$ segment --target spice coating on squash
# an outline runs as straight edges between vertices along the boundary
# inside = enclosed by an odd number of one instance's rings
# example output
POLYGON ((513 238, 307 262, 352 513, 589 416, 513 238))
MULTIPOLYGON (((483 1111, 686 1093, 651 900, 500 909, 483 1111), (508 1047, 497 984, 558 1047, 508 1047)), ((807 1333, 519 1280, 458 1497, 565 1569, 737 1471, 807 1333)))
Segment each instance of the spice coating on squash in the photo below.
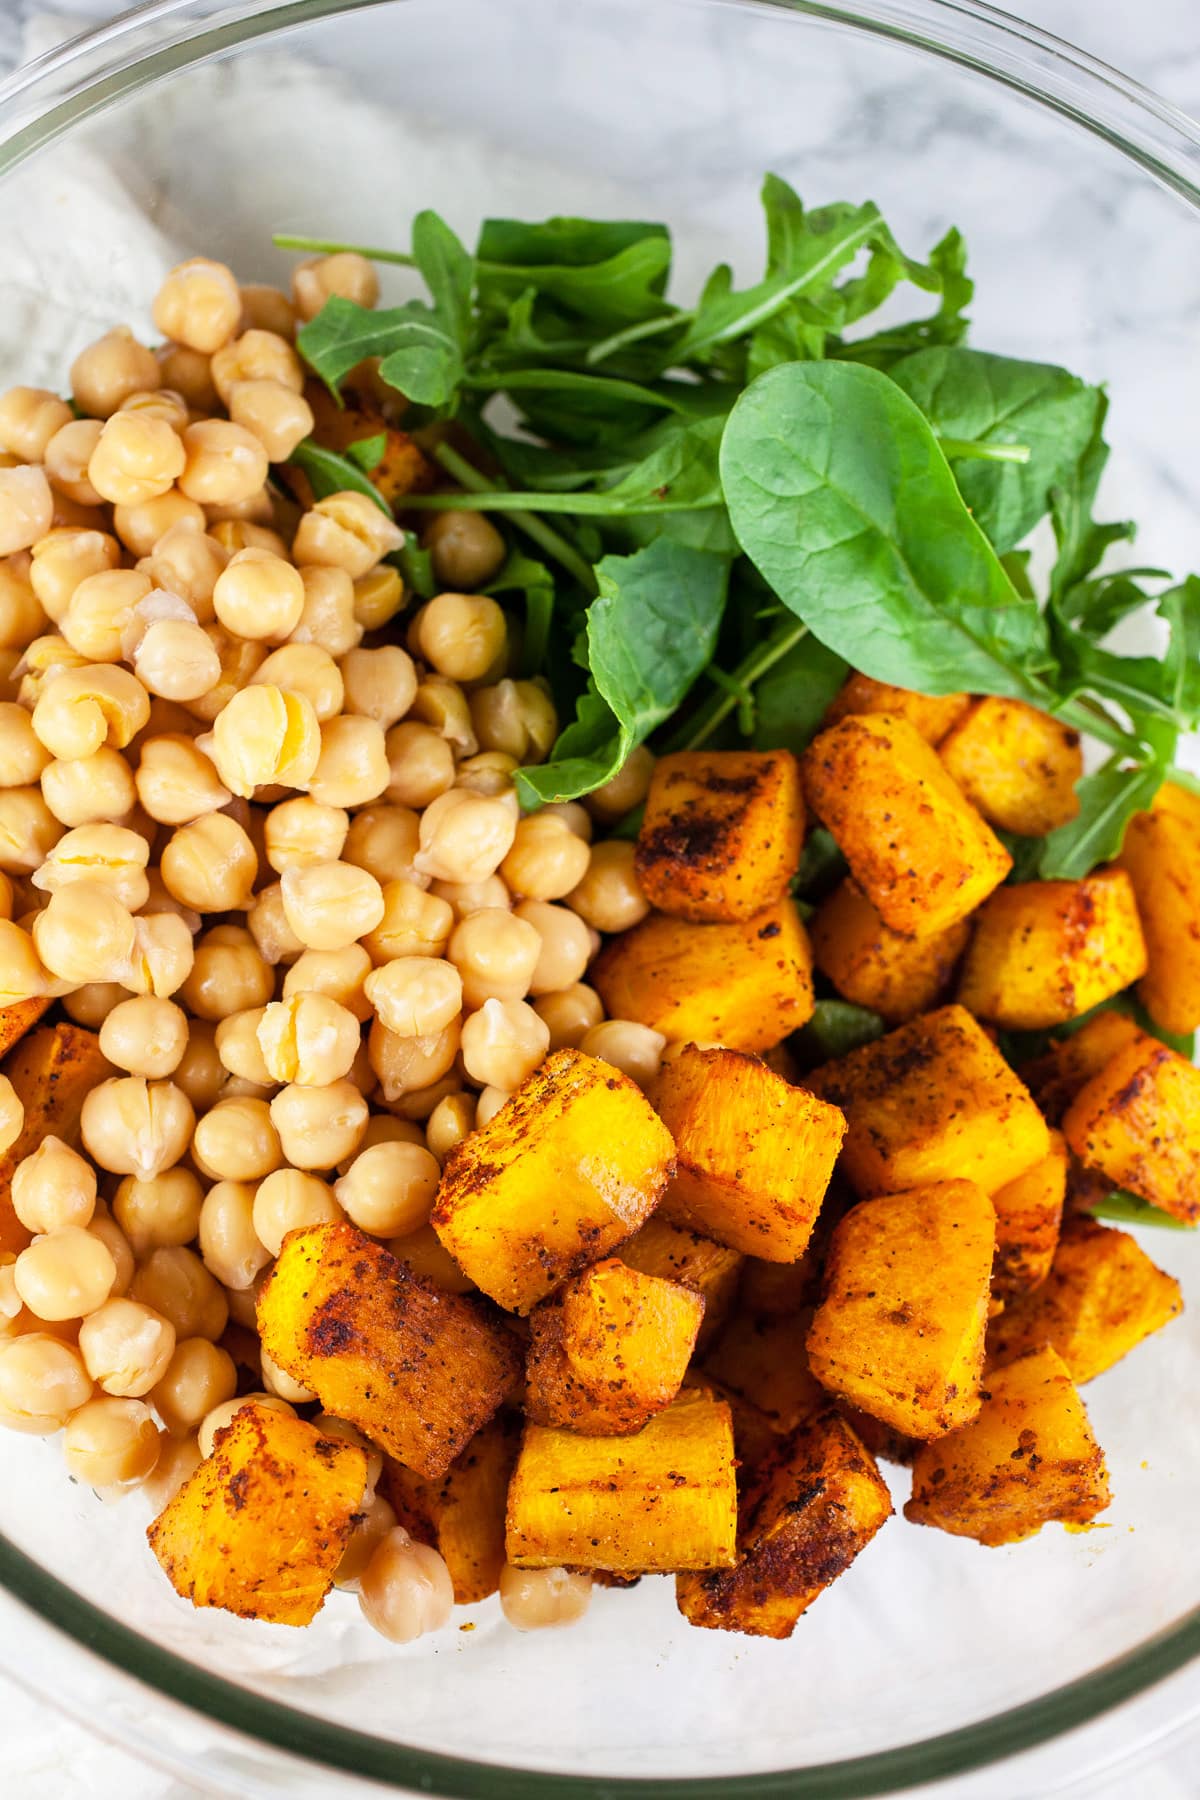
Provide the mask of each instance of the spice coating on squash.
POLYGON ((916 938, 891 930, 852 880, 846 880, 821 904, 810 926, 815 965, 828 977, 843 998, 878 1013, 888 1023, 900 1023, 936 1005, 944 997, 970 935, 970 923, 964 919, 937 933, 916 938))
POLYGON ((217 1607, 246 1618, 295 1626, 309 1625, 323 1604, 363 1501, 367 1467, 366 1452, 342 1439, 327 1437, 306 1421, 250 1402, 216 1435, 213 1448, 147 1530, 150 1546, 177 1593, 199 1607, 217 1607))
POLYGON ((1157 1024, 1173 1033, 1186 1034, 1200 1026, 1200 798, 1168 782, 1160 790, 1150 811, 1137 813, 1127 827, 1118 861, 1133 883, 1147 948, 1147 968, 1139 989, 1140 997, 1157 1024))
POLYGON ((1045 1054, 1021 1066, 1020 1072, 1049 1124, 1058 1125, 1075 1096, 1090 1079, 1101 1071, 1116 1053, 1139 1037, 1139 1027, 1127 1014, 1113 1010, 1101 1012, 1068 1036, 1054 1043, 1045 1054))
POLYGON ((521 1424, 513 1413, 501 1413, 480 1430, 439 1479, 429 1480, 391 1458, 385 1459, 381 1489, 412 1537, 437 1549, 449 1567, 456 1605, 474 1604, 496 1592, 505 1558, 505 1514, 507 1491, 520 1444, 521 1424))
POLYGON ((112 1067, 100 1052, 97 1034, 65 1022, 23 1034, 6 1059, 4 1070, 24 1107, 23 1131, 7 1153, 0 1155, 0 1252, 18 1253, 30 1243, 32 1234, 18 1221, 11 1202, 11 1181, 17 1165, 35 1150, 50 1133, 76 1149, 80 1140, 79 1124, 84 1101, 93 1088, 113 1074, 112 1067))
POLYGON ((1189 1224, 1200 1220, 1200 1069, 1150 1035, 1141 1033, 1109 1059, 1075 1096, 1063 1119, 1062 1129, 1071 1150, 1086 1168, 1099 1171, 1112 1182, 1189 1224))
POLYGON ((701 1350, 715 1336, 728 1316, 735 1299, 744 1259, 739 1252, 662 1218, 660 1209, 618 1250, 619 1258, 631 1268, 692 1288, 704 1298, 704 1312, 696 1347, 701 1350))
POLYGON ((695 751, 664 755, 655 766, 637 844, 635 867, 641 887, 653 907, 673 916, 699 921, 730 921, 750 918, 780 898, 799 864, 804 832, 804 811, 798 762, 789 751, 695 751))
POLYGON ((924 740, 936 747, 973 704, 968 693, 953 693, 942 696, 929 696, 876 680, 852 670, 826 711, 824 722, 828 726, 849 715, 884 713, 905 718, 924 740))
POLYGON ((1059 1132, 1053 1131, 1049 1155, 992 1195, 997 1221, 996 1255, 992 1281, 993 1294, 1006 1302, 1038 1287, 1049 1273, 1059 1238, 1067 1182, 1068 1160, 1065 1142, 1059 1132))
POLYGON ((1080 805, 1074 786, 1084 771, 1080 733, 1017 699, 988 696, 975 701, 939 744, 939 754, 949 774, 980 813, 994 826, 1022 836, 1040 837, 1076 818, 1080 805))

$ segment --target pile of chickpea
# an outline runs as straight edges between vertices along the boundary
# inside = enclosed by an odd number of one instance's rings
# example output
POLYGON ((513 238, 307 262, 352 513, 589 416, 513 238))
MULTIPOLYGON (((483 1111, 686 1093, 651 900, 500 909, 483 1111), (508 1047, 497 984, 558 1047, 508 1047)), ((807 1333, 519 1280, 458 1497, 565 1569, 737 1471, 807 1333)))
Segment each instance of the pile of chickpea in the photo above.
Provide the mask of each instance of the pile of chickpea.
MULTIPOLYGON (((427 1223, 445 1156, 557 1047, 578 1045, 646 1082, 657 1070, 664 1040, 630 1021, 609 1021, 585 975, 603 933, 625 930, 646 914, 628 842, 590 840, 646 794, 651 760, 643 751, 590 800, 521 816, 512 772, 545 757, 558 729, 552 702, 539 683, 509 678, 507 617, 483 589, 506 554, 502 536, 478 513, 441 513, 425 537, 442 592, 400 621, 407 595, 389 556, 402 534, 369 496, 343 491, 301 512, 267 478, 314 427, 293 331, 334 293, 373 305, 379 292, 370 264, 344 253, 297 268, 292 291, 240 286, 226 266, 198 257, 171 271, 154 301, 157 350, 118 327, 82 352, 69 372, 74 407, 48 390, 16 387, 0 399, 0 1002, 50 996, 98 1038, 116 1073, 85 1100, 81 1152, 50 1136, 15 1168, 11 1204, 33 1243, 0 1263, 0 1423, 46 1436, 62 1429, 69 1472, 109 1497, 139 1487, 161 1510, 238 1407, 247 1365, 270 1405, 296 1407, 315 1399, 263 1356, 254 1335, 256 1290, 290 1229, 345 1216, 448 1284, 466 1286, 427 1223)), ((362 1516, 337 1576, 381 1633, 403 1642, 446 1622, 452 1591, 443 1559, 409 1539, 376 1486, 383 1459, 372 1454, 362 1516)), ((520 1628, 567 1622, 587 1605, 589 1581, 564 1571, 504 1571, 501 1605, 520 1628)), ((0 1151, 12 1148, 23 1126, 19 1097, 0 1075, 0 1151)), ((322 1428, 357 1438, 352 1425, 320 1415, 322 1428)))

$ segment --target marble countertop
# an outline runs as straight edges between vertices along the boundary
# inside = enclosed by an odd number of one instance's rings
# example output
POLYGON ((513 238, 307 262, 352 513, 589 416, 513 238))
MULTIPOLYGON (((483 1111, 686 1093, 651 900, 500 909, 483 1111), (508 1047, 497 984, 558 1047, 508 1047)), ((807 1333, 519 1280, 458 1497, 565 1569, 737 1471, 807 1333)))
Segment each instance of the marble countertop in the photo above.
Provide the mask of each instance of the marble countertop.
MULTIPOLYGON (((1131 1773, 1092 1776, 1086 1800, 1194 1800, 1198 1790, 1196 1737, 1180 1741, 1170 1722, 1200 1704, 1200 1671, 1192 1669, 1073 1738, 1010 1763, 989 1778, 952 1783, 927 1793, 962 1800, 1010 1794, 1033 1797, 1075 1789, 1071 1765, 1114 1762, 1132 1740, 1158 1742, 1158 1752, 1131 1773)), ((3 1790, 7 1800, 182 1800, 194 1791, 141 1764, 36 1703, 0 1678, 0 1717, 4 1719, 3 1790)), ((1200 117, 1200 13, 1194 0, 1144 0, 1135 8, 1092 0, 1018 0, 1013 10, 1045 29, 1077 43, 1137 77, 1190 112, 1200 117)), ((46 9, 35 0, 0 0, 0 74, 21 60, 31 20, 46 9)), ((104 0, 74 0, 72 15, 82 23, 102 20, 118 10, 104 0)), ((45 42, 45 19, 38 22, 39 46, 45 42)))

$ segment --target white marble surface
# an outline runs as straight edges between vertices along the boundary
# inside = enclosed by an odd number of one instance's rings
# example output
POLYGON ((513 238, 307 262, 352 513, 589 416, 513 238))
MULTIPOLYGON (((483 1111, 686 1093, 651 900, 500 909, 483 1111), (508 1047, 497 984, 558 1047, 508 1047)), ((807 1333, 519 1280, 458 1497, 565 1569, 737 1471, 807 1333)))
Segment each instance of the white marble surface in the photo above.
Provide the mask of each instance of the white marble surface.
MULTIPOLYGON (((1118 1759, 1124 1744, 1148 1738, 1158 1743, 1158 1754, 1132 1773, 1125 1769, 1108 1779, 1100 1770, 1088 1780, 1086 1800, 1195 1800, 1200 1791, 1200 1746, 1193 1736, 1180 1741, 1171 1721, 1200 1707, 1200 1672, 1189 1672, 1066 1743, 1006 1765, 1002 1775, 955 1783, 937 1792, 965 1800, 1009 1794, 1032 1797, 1066 1790, 1073 1766, 1118 1759)), ((5 1800, 118 1800, 182 1800, 188 1790, 107 1745, 0 1681, 0 1712, 4 1736, 0 1781, 5 1800)), ((1023 0, 1022 15, 1124 68, 1192 112, 1200 114, 1200 15, 1195 0, 1145 0, 1137 7, 1118 7, 1109 0, 1023 0)), ((34 0, 0 0, 0 71, 19 58, 34 0)), ((75 0, 74 12, 101 19, 113 10, 101 0, 75 0)), ((1189 321, 1176 315, 1169 323, 1174 332, 1186 331, 1189 321)))

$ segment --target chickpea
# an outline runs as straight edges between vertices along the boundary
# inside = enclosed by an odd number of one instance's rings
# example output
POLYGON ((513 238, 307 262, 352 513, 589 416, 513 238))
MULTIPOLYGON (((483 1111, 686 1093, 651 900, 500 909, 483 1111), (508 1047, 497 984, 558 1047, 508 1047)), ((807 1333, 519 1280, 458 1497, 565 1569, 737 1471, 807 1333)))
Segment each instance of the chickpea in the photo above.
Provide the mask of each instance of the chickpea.
POLYGON ((436 515, 424 533, 423 546, 430 551, 436 579, 448 588, 469 593, 486 586, 499 571, 507 553, 505 541, 493 524, 481 513, 465 509, 442 512, 436 515))
POLYGON ((292 549, 298 565, 330 566, 344 570, 353 580, 367 575, 386 556, 402 547, 403 534, 382 506, 363 493, 343 490, 319 501, 301 517, 292 549))
POLYGON ((76 881, 51 894, 48 905, 34 919, 32 929, 34 947, 45 968, 73 986, 93 981, 119 979, 135 948, 134 922, 131 914, 106 885, 93 881, 76 881))
POLYGON ((246 924, 262 958, 272 967, 292 962, 303 953, 304 947, 288 922, 284 908, 281 882, 277 882, 260 889, 246 914, 246 924))
POLYGON ((150 849, 142 835, 128 828, 105 822, 72 829, 60 837, 42 865, 31 877, 33 885, 44 892, 54 894, 79 881, 96 883, 114 896, 132 913, 143 906, 150 895, 146 867, 150 849))
POLYGON ((196 1017, 190 1024, 188 1044, 174 1075, 175 1082, 189 1098, 198 1114, 207 1110, 215 1100, 226 1075, 215 1046, 215 1024, 196 1017))
POLYGON ((100 1307, 109 1296, 116 1278, 116 1264, 104 1243, 77 1225, 65 1225, 38 1238, 17 1256, 13 1274, 16 1291, 24 1305, 38 1320, 57 1321, 80 1318, 100 1307))
POLYGON ((338 951, 305 951, 288 970, 283 982, 282 997, 285 1001, 307 994, 327 996, 361 1023, 371 1018, 372 1008, 365 995, 364 982, 372 967, 371 958, 363 946, 355 944, 338 951))
POLYGON ((72 421, 74 416, 69 406, 50 390, 31 387, 13 387, 0 396, 0 451, 9 452, 24 463, 40 463, 44 458, 46 447, 57 431, 72 421))
POLYGON ((507 625, 503 610, 495 600, 485 596, 443 592, 423 607, 417 627, 417 635, 421 653, 437 672, 458 682, 478 680, 485 676, 504 654, 507 641, 507 625))
POLYGON ((189 425, 181 435, 186 461, 177 482, 184 495, 207 508, 235 505, 256 498, 263 488, 269 469, 267 454, 257 438, 242 426, 227 420, 205 419, 189 425))
POLYGON ((9 678, 21 662, 19 653, 47 628, 48 621, 29 579, 11 564, 0 563, 0 646, 6 653, 6 667, 9 678))
POLYGON ((426 725, 407 721, 393 727, 387 732, 385 746, 389 771, 386 795, 389 801, 420 810, 454 787, 455 763, 452 747, 437 731, 426 725))
POLYGON ((247 1181, 222 1181, 210 1188, 201 1207, 198 1232, 198 1242, 205 1266, 225 1287, 241 1290, 249 1288, 258 1274, 270 1260, 270 1253, 257 1236, 253 1222, 253 1209, 257 1185, 247 1181))
POLYGON ((47 535, 54 523, 54 496, 43 469, 33 465, 19 465, 11 468, 0 468, 0 556, 8 556, 31 547, 47 535))
POLYGON ((228 407, 238 386, 247 383, 271 383, 282 386, 298 396, 304 389, 304 372, 298 355, 289 339, 292 333, 280 334, 273 330, 251 327, 232 342, 217 350, 211 360, 211 374, 222 403, 228 407))
POLYGON ((344 1159, 336 1166, 340 1175, 346 1174, 357 1156, 377 1144, 399 1142, 425 1147, 425 1133, 419 1124, 390 1112, 371 1114, 366 1132, 358 1149, 351 1157, 344 1159))
POLYGON ((499 1112, 510 1096, 506 1090, 492 1086, 486 1086, 481 1090, 476 1104, 475 1119, 475 1129, 481 1129, 499 1112))
POLYGON ((448 1095, 438 1103, 429 1117, 426 1127, 426 1139, 429 1150, 441 1165, 452 1150, 469 1136, 474 1129, 477 1106, 476 1095, 463 1092, 448 1095))
POLYGON ((401 956, 440 956, 445 952, 454 922, 453 913, 447 902, 425 892, 413 882, 398 880, 387 883, 382 890, 384 906, 383 916, 376 928, 364 937, 363 944, 375 964, 382 964, 401 956))
MULTIPOLYGON (((247 549, 268 553, 285 559, 289 556, 288 543, 277 531, 248 517, 227 516, 216 520, 217 511, 227 511, 231 514, 238 509, 208 508, 208 516, 212 517, 211 536, 231 556, 247 549)), ((274 517, 274 504, 268 488, 267 493, 271 509, 270 516, 274 517)), ((256 512, 262 510, 261 495, 253 507, 256 512)), ((242 510, 248 510, 252 503, 246 503, 242 510)))
POLYGON ((57 622, 63 619, 78 588, 89 577, 116 569, 120 558, 120 548, 115 539, 104 531, 72 529, 53 530, 33 546, 28 580, 40 604, 50 618, 57 622))
POLYGON ((174 1439, 168 1436, 161 1439, 158 1459, 154 1468, 141 1485, 141 1491, 148 1502, 154 1517, 158 1516, 195 1471, 202 1460, 197 1437, 193 1435, 186 1438, 174 1439))
POLYGON ((394 1643, 408 1643, 447 1625, 453 1608, 453 1585, 447 1565, 435 1549, 414 1542, 403 1528, 397 1527, 382 1539, 359 1577, 358 1601, 364 1617, 374 1629, 394 1643))
POLYGON ((90 983, 76 989, 63 998, 64 1009, 73 1021, 92 1030, 98 1030, 111 1010, 129 996, 120 983, 90 983))
POLYGON ((237 1012, 264 1005, 271 999, 274 988, 274 975, 248 931, 232 926, 218 926, 200 940, 192 973, 184 984, 183 997, 188 1008, 197 1018, 216 1021, 237 1012))
POLYGON ((50 813, 61 825, 72 828, 91 823, 115 822, 129 813, 137 799, 133 774, 119 752, 105 748, 91 756, 67 761, 49 760, 40 775, 42 794, 50 813))
MULTIPOLYGON (((222 1337, 228 1318, 228 1305, 222 1288, 193 1251, 184 1247, 157 1247, 136 1271, 132 1286, 133 1297, 148 1310, 153 1309, 172 1325, 178 1339, 200 1336, 215 1342, 222 1337)), ((155 1379, 159 1379, 169 1360, 169 1353, 155 1379)))
POLYGON ((196 256, 171 269, 159 290, 153 305, 153 318, 156 327, 165 337, 209 356, 222 347, 236 331, 241 320, 242 302, 239 288, 231 271, 225 265, 196 256))
POLYGON ((134 670, 149 692, 167 699, 182 702, 197 700, 211 692, 222 679, 222 666, 218 652, 210 637, 194 622, 162 619, 152 623, 139 643, 134 659, 134 670))
POLYGON ((106 1393, 122 1397, 140 1398, 149 1392, 165 1371, 175 1348, 176 1334, 173 1322, 142 1300, 118 1297, 109 1299, 86 1318, 80 1328, 79 1349, 88 1373, 106 1393))
POLYGON ((295 1416, 294 1408, 285 1400, 265 1392, 256 1392, 232 1398, 217 1406, 205 1417, 200 1426, 198 1439, 201 1456, 205 1458, 212 1455, 217 1434, 228 1426, 243 1408, 250 1405, 282 1413, 288 1416, 295 1416))
POLYGON ((292 301, 299 319, 306 321, 316 316, 329 298, 336 296, 367 308, 375 307, 379 297, 378 277, 369 261, 357 252, 346 251, 309 259, 297 265, 292 274, 292 301))
POLYGON ((633 750, 616 776, 586 796, 584 804, 595 819, 603 823, 613 823, 641 804, 647 797, 656 759, 644 745, 633 750))
POLYGON ((420 833, 421 847, 414 861, 420 872, 437 879, 459 882, 480 881, 497 872, 513 843, 517 822, 502 799, 475 795, 465 790, 452 790, 432 802, 421 816, 420 833))
POLYGON ((170 1169, 147 1181, 129 1175, 119 1183, 112 1201, 113 1215, 135 1253, 140 1256, 158 1247, 176 1247, 188 1244, 195 1238, 200 1221, 203 1193, 199 1179, 183 1166, 170 1169))
POLYGON ((121 971, 121 982, 134 994, 166 999, 181 989, 193 973, 195 959, 191 923, 179 911, 165 912, 140 914, 134 921, 134 947, 128 960, 121 971))
POLYGON ((465 1020, 462 1030, 463 1065, 472 1080, 509 1091, 515 1089, 543 1060, 549 1048, 549 1028, 525 1001, 489 1000, 465 1020))
POLYGON ((369 1107, 360 1090, 349 1080, 340 1080, 319 1088, 293 1084, 283 1088, 270 1103, 270 1117, 279 1137, 284 1159, 296 1170, 329 1170, 359 1147, 367 1125, 369 1107))
POLYGON ((171 1436, 189 1437, 213 1410, 233 1398, 237 1388, 237 1370, 233 1359, 227 1351, 202 1336, 179 1340, 165 1371, 152 1390, 150 1397, 171 1436))
POLYGON ((16 874, 28 874, 39 868, 61 835, 61 826, 47 806, 38 787, 0 789, 0 869, 16 874))
POLYGON ((45 1332, 32 1332, 0 1342, 0 1423, 10 1429, 41 1436, 54 1435, 91 1396, 94 1386, 75 1347, 45 1332))
POLYGON ((172 1074, 177 1066, 187 1044, 188 1022, 183 1010, 169 1000, 144 996, 123 1001, 107 1015, 100 1032, 100 1049, 109 1061, 133 1074, 160 1080, 172 1074))
POLYGON ((535 926, 504 909, 487 908, 470 913, 455 926, 447 951, 448 958, 461 974, 464 1003, 471 1009, 479 1008, 487 999, 522 1000, 529 990, 542 948, 542 940, 535 926))
POLYGON ((462 920, 474 912, 486 909, 507 911, 512 909, 512 898, 506 884, 498 874, 476 883, 461 883, 434 881, 429 884, 430 893, 446 901, 451 907, 456 919, 462 920))
POLYGON ((252 1083, 257 1087, 271 1087, 272 1078, 264 1060, 257 1036, 258 1026, 267 1009, 262 1006, 231 1014, 217 1024, 215 1041, 222 1064, 230 1074, 252 1083))
POLYGON ((172 487, 164 492, 135 504, 124 504, 114 507, 113 527, 122 545, 135 556, 151 559, 157 544, 173 526, 182 525, 199 533, 205 530, 205 516, 201 507, 172 487))
POLYGON ((575 889, 587 874, 590 864, 590 846, 561 820, 553 816, 546 818, 539 813, 523 819, 517 825, 513 845, 501 866, 501 872, 510 889, 517 895, 541 901, 561 899, 575 889))
POLYGON ((149 697, 142 683, 130 671, 116 666, 87 664, 53 673, 43 687, 33 710, 33 729, 52 755, 63 760, 93 755, 106 745, 123 749, 145 725, 149 716, 149 697))
POLYGON ((667 1039, 662 1034, 633 1021, 610 1018, 589 1028, 578 1046, 583 1053, 616 1066, 643 1088, 648 1088, 657 1077, 667 1039))
POLYGON ((253 677, 254 684, 270 684, 302 695, 308 700, 320 722, 334 718, 341 712, 344 699, 344 686, 342 673, 332 656, 317 644, 290 642, 268 655, 253 677))
MULTIPOLYGON (((401 1037, 389 1030, 377 1019, 368 1035, 368 1053, 387 1105, 392 1105, 410 1096, 429 1090, 449 1074, 461 1045, 461 1028, 457 1019, 436 1035, 424 1037, 401 1037)), ((440 1093, 431 1099, 428 1111, 432 1111, 441 1097, 440 1093)), ((454 1083, 446 1091, 454 1091, 454 1083)))
POLYGON ((372 649, 357 648, 348 652, 342 660, 341 667, 347 712, 365 716, 374 720, 386 731, 403 717, 416 697, 418 682, 414 664, 407 652, 395 644, 372 649))
POLYGON ((166 530, 139 567, 158 587, 179 597, 190 607, 201 624, 210 623, 215 616, 212 598, 217 578, 227 565, 229 558, 223 546, 215 537, 195 528, 185 519, 166 530))
POLYGON ((0 1155, 5 1155, 19 1142, 24 1126, 24 1106, 9 1077, 0 1072, 0 1155))
POLYGON ((462 1009, 463 985, 459 972, 452 962, 433 957, 418 956, 393 959, 368 976, 364 984, 366 995, 386 1029, 402 1037, 432 1036, 440 1032, 457 1019, 462 1009))
POLYGON ((0 702, 0 787, 30 787, 37 783, 52 758, 34 733, 28 712, 14 702, 0 702))
POLYGON ((118 1493, 140 1485, 152 1471, 159 1455, 161 1436, 147 1405, 135 1399, 104 1397, 87 1402, 67 1423, 64 1440, 64 1457, 69 1474, 100 1492, 118 1493))
MULTIPOLYGON (((448 742, 456 756, 470 758, 478 752, 479 746, 472 724, 467 696, 459 684, 439 674, 428 674, 420 682, 410 712, 410 720, 426 724, 448 742)), ((516 811, 514 795, 514 817, 516 811)))
POLYGON ((648 913, 650 908, 637 879, 634 863, 636 845, 625 840, 610 840, 592 846, 588 871, 574 890, 566 896, 567 904, 590 925, 600 932, 622 932, 639 923, 648 913))
POLYGON ((427 878, 418 875, 413 868, 413 860, 419 845, 419 816, 410 808, 382 804, 359 811, 350 823, 344 846, 344 860, 366 870, 383 884, 402 879, 422 888, 427 887, 427 878))
POLYGON ((596 991, 583 983, 575 983, 561 989, 548 992, 533 1000, 534 1008, 550 1030, 550 1052, 565 1047, 578 1048, 587 1032, 603 1020, 603 1005, 596 991))
POLYGON ((281 878, 283 906, 289 926, 306 949, 341 950, 376 929, 385 916, 384 892, 375 877, 349 863, 338 862, 286 869, 281 878))
POLYGON ((299 992, 265 1008, 257 1028, 258 1042, 269 1080, 308 1086, 325 1086, 349 1075, 360 1047, 359 1021, 353 1012, 322 993, 299 992))
POLYGON ((334 1585, 345 1591, 357 1592, 366 1566, 384 1538, 397 1528, 397 1515, 388 1501, 374 1492, 368 1483, 369 1502, 362 1513, 355 1518, 340 1561, 334 1575, 334 1585))
POLYGON ((151 818, 163 824, 176 825, 188 824, 206 813, 215 812, 227 804, 233 795, 221 783, 210 759, 186 736, 171 733, 148 738, 143 742, 135 778, 137 798, 151 818))
POLYGON ((123 507, 136 507, 167 493, 184 470, 186 461, 185 448, 180 436, 165 420, 119 411, 106 420, 88 465, 87 476, 94 490, 105 500, 123 507))
POLYGON ((211 724, 231 698, 250 683, 265 657, 264 646, 260 643, 234 636, 215 621, 203 627, 215 647, 221 666, 221 675, 216 685, 203 695, 185 704, 185 709, 192 719, 211 724))
POLYGON ((350 575, 343 568, 320 565, 300 568, 305 594, 304 611, 291 639, 292 643, 316 645, 335 658, 344 655, 361 641, 364 629, 355 616, 355 589, 350 575))
POLYGON ((103 423, 97 419, 78 419, 64 424, 46 446, 43 465, 54 491, 78 505, 99 505, 100 498, 87 476, 88 465, 100 437, 103 423))
POLYGON ((278 1256, 285 1237, 290 1231, 320 1224, 337 1222, 345 1215, 327 1184, 313 1175, 294 1168, 283 1168, 271 1173, 258 1187, 253 1204, 252 1222, 255 1235, 272 1256, 278 1256))
POLYGON ((300 624, 305 602, 304 584, 300 571, 282 557, 257 548, 238 551, 217 578, 212 594, 217 617, 226 629, 243 638, 282 644, 300 624))
POLYGON ((354 582, 354 617, 364 631, 378 630, 391 621, 404 605, 406 595, 403 582, 397 570, 382 564, 354 582))
POLYGON ((81 1115, 81 1135, 89 1155, 103 1169, 149 1181, 175 1165, 185 1153, 194 1127, 194 1111, 186 1095, 170 1081, 149 1082, 141 1076, 114 1077, 91 1090, 84 1102, 81 1115))
POLYGON ((137 616, 137 607, 152 593, 149 577, 136 571, 111 568, 85 577, 76 587, 60 622, 63 638, 81 657, 92 663, 115 663, 123 660, 125 635, 137 616))
POLYGON ((485 751, 464 759, 457 767, 455 787, 490 797, 504 796, 511 805, 516 803, 514 776, 518 766, 515 759, 499 752, 485 751))
POLYGON ((10 1193, 13 1210, 22 1226, 36 1234, 50 1234, 70 1226, 82 1229, 89 1225, 96 1207, 97 1183, 95 1171, 87 1161, 56 1136, 50 1135, 42 1139, 35 1150, 18 1163, 12 1174, 10 1193))
POLYGON ((211 736, 201 747, 210 752, 221 781, 235 795, 248 798, 261 786, 305 787, 314 773, 321 750, 320 727, 310 702, 300 694, 265 685, 253 685, 232 696, 215 721, 211 736))
POLYGON ((321 750, 315 771, 308 784, 313 797, 324 804, 345 808, 361 806, 379 798, 388 789, 390 774, 384 731, 374 719, 347 714, 327 721, 321 726, 321 750))
POLYGON ((53 991, 56 985, 38 957, 31 935, 11 921, 0 920, 0 1005, 9 1006, 25 1000, 42 997, 53 991))
POLYGON ((297 1381, 270 1358, 263 1348, 260 1358, 264 1388, 273 1395, 293 1405, 301 1405, 314 1402, 317 1395, 297 1381))
POLYGON ((245 830, 224 813, 210 813, 178 828, 164 847, 159 861, 163 880, 171 896, 200 913, 242 910, 248 904, 258 865, 254 847, 245 830))
POLYGON ((160 419, 179 432, 189 421, 190 414, 187 403, 182 394, 168 387, 152 390, 144 390, 133 393, 124 400, 119 410, 160 419))
POLYGON ((499 1577, 499 1595, 501 1608, 507 1621, 520 1632, 574 1625, 586 1612, 591 1599, 593 1580, 591 1574, 569 1571, 560 1567, 532 1569, 505 1564, 499 1577))
POLYGON ((230 417, 258 440, 272 464, 286 462, 300 443, 312 432, 315 422, 312 410, 303 396, 279 382, 271 380, 239 382, 232 391, 229 401, 230 417))
POLYGON ((220 1099, 196 1125, 192 1145, 192 1156, 201 1173, 214 1181, 250 1181, 264 1179, 287 1160, 271 1110, 266 1100, 250 1097, 220 1099))
POLYGON ((76 357, 70 371, 72 393, 79 411, 93 419, 104 420, 114 414, 131 394, 155 389, 161 385, 161 372, 153 353, 135 339, 127 327, 117 327, 86 348, 76 357))

